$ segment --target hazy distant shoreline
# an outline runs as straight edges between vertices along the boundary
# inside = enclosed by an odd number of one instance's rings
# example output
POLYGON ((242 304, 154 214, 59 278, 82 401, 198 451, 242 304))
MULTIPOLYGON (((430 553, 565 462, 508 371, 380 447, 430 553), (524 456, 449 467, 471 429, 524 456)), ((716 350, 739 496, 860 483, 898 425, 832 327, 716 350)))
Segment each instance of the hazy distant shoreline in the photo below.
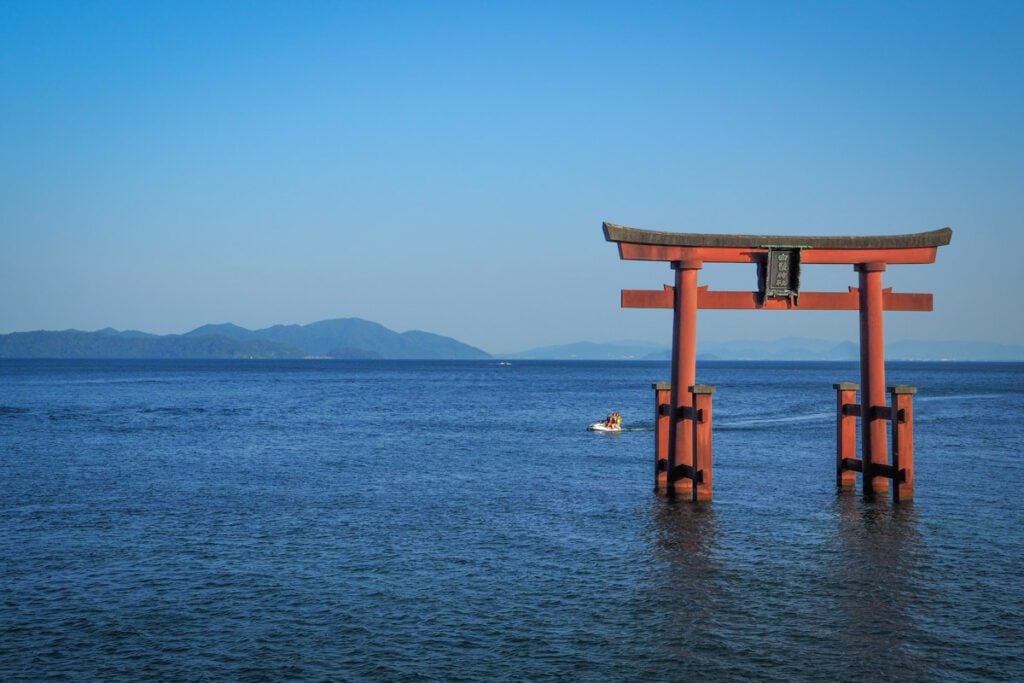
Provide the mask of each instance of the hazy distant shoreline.
MULTIPOLYGON (((643 341, 597 343, 588 341, 493 354, 455 339, 424 331, 395 332, 376 322, 355 318, 342 318, 301 325, 279 325, 254 331, 231 324, 204 325, 184 334, 159 335, 108 328, 92 332, 75 330, 18 332, 0 335, 0 358, 49 359, 213 359, 480 360, 494 358, 517 360, 666 361, 670 358, 669 346, 643 341)), ((766 341, 699 341, 698 360, 706 361, 858 361, 860 352, 857 343, 795 337, 766 341)), ((890 342, 885 349, 888 361, 1024 361, 1024 347, 987 342, 910 340, 890 342)))

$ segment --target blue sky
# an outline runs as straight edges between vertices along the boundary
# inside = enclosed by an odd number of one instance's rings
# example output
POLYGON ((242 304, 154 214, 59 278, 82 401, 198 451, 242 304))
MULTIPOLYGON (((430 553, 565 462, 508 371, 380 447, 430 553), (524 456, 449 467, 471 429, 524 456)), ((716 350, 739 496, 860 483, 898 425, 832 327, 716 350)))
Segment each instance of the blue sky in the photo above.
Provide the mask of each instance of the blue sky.
MULTIPOLYGON (((600 233, 602 220, 651 229, 722 233, 885 234, 954 227, 954 240, 931 266, 892 266, 884 278, 898 291, 934 291, 936 312, 886 314, 889 339, 961 339, 1024 343, 1022 256, 1024 252, 1024 2, 402 3, 283 2, 279 3, 0 3, 0 332, 111 326, 167 333, 227 320, 250 328, 355 315, 401 330, 426 328, 496 352, 581 340, 670 340, 670 312, 618 309, 620 288, 658 288, 673 276, 664 264, 622 262, 600 233)), ((701 312, 700 339, 776 338, 791 335, 856 340, 856 313, 701 312)), ((805 289, 843 289, 857 280, 848 266, 805 268, 805 289)), ((716 289, 755 288, 751 267, 712 266, 700 280, 716 289)))

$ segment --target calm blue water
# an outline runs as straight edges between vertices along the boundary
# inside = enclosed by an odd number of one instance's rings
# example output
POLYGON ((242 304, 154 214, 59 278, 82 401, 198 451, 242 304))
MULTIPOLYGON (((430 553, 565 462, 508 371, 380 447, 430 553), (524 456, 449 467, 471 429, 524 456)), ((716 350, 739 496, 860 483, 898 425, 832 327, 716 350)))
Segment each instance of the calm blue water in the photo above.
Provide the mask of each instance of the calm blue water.
POLYGON ((1024 680, 1024 463, 1024 364, 890 364, 889 381, 916 385, 916 502, 898 507, 834 491, 834 382, 858 379, 854 363, 704 363, 698 381, 715 385, 715 500, 709 507, 667 503, 652 496, 653 382, 668 379, 668 364, 439 362, 82 362, 0 361, 0 678, 232 680, 589 680, 777 679, 1024 680), (616 435, 588 433, 584 427, 614 409, 639 430, 616 435))

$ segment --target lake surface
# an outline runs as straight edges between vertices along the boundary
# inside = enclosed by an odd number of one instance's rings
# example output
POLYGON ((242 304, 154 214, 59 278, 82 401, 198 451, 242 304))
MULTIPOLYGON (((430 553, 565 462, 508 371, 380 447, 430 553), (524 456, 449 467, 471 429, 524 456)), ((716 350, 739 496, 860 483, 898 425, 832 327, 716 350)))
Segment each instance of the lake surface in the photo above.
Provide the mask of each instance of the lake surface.
POLYGON ((889 363, 888 381, 916 385, 916 501, 898 506, 834 490, 834 382, 858 380, 855 363, 701 363, 697 380, 715 385, 715 499, 709 506, 667 502, 652 495, 653 383, 669 377, 667 363, 237 361, 0 361, 0 679, 347 680, 864 680, 1024 680, 1024 364, 889 363), (584 429, 614 409, 634 431, 609 436, 584 429))

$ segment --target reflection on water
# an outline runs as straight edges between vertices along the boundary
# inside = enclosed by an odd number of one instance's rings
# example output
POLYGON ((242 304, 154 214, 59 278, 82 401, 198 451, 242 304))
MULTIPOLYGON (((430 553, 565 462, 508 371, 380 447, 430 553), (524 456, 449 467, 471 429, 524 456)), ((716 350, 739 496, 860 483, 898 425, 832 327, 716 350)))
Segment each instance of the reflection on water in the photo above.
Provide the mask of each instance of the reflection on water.
POLYGON ((721 570, 716 548, 718 533, 717 513, 712 505, 697 505, 687 502, 674 503, 654 498, 650 507, 649 549, 655 573, 650 584, 651 598, 657 612, 655 621, 658 625, 652 644, 664 676, 699 675, 714 666, 721 653, 720 642, 721 635, 717 628, 721 606, 721 570))
POLYGON ((929 666, 909 644, 920 640, 912 611, 924 599, 921 579, 926 553, 914 506, 907 502, 895 506, 880 496, 871 502, 851 491, 837 492, 834 510, 837 523, 836 536, 837 549, 830 569, 835 578, 833 597, 842 617, 836 621, 836 641, 839 649, 857 658, 857 667, 866 675, 900 679, 926 677, 929 666))
POLYGON ((674 565, 706 570, 712 561, 712 555, 717 531, 715 509, 710 505, 656 500, 652 506, 653 522, 653 540, 654 546, 663 560, 674 565))
POLYGON ((916 609, 929 598, 923 577, 927 555, 914 506, 865 501, 857 494, 843 494, 816 520, 789 518, 782 504, 777 509, 732 511, 728 517, 714 505, 671 504, 656 499, 649 510, 648 551, 654 573, 647 587, 658 625, 653 646, 661 671, 684 677, 734 678, 751 677, 798 678, 813 670, 825 676, 911 680, 932 677, 935 663, 916 646, 927 639, 918 626, 916 609), (733 520, 735 513, 761 517, 752 536, 744 533, 751 520, 733 520))
POLYGON ((653 554, 665 570, 655 591, 666 603, 666 611, 674 616, 673 622, 680 627, 693 628, 706 628, 712 623, 717 591, 716 587, 719 572, 714 551, 717 533, 716 514, 712 506, 658 501, 659 505, 653 516, 653 554))

